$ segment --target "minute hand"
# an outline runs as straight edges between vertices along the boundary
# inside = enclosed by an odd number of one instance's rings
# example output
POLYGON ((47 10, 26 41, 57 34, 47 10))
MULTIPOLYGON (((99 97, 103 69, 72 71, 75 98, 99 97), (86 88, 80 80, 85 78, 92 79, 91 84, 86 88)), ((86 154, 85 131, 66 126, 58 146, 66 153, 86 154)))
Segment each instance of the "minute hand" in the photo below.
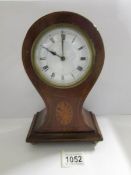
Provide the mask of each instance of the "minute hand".
POLYGON ((61 34, 61 38, 62 48, 62 55, 64 58, 64 45, 65 35, 62 30, 61 34))
POLYGON ((47 48, 43 46, 44 50, 45 49, 53 55, 57 56, 62 59, 62 56, 58 55, 56 52, 52 51, 47 48))

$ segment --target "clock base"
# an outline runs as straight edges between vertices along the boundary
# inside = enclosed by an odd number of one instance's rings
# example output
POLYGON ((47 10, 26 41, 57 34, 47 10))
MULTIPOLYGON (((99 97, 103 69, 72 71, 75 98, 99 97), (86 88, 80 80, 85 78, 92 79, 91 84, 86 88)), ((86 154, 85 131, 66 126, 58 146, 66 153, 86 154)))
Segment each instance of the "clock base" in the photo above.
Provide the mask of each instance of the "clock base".
MULTIPOLYGON (((65 132, 36 132, 35 127, 39 121, 38 119, 40 116, 41 112, 38 112, 34 117, 29 131, 26 140, 26 142, 34 143, 38 143, 54 141, 63 141, 61 142, 66 141, 84 141, 93 142, 102 141, 103 139, 102 135, 99 128, 98 123, 97 123, 95 115, 91 112, 87 112, 89 113, 87 114, 90 115, 90 121, 92 126, 93 124, 93 130, 91 131, 87 131, 65 132)), ((89 116, 87 118, 88 120, 89 116)))

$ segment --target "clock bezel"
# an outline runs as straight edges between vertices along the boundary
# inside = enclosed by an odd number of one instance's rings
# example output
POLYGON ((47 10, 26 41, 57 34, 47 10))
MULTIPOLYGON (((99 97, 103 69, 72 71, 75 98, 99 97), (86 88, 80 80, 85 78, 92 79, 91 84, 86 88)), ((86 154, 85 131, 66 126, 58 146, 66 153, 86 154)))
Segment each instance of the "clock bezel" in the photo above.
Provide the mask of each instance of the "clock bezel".
POLYGON ((95 51, 94 46, 92 42, 87 34, 87 33, 84 32, 80 27, 73 24, 65 23, 57 23, 59 24, 54 24, 44 29, 37 37, 34 42, 32 46, 31 53, 31 60, 33 68, 39 78, 43 81, 50 86, 56 87, 57 88, 61 88, 66 89, 64 88, 69 88, 77 86, 83 82, 89 75, 91 72, 95 57, 95 51), (80 34, 85 40, 85 41, 89 46, 88 50, 89 48, 91 55, 91 62, 89 66, 89 67, 79 79, 75 82, 71 83, 67 85, 66 84, 61 85, 56 83, 52 83, 52 82, 48 80, 50 79, 46 79, 45 75, 44 77, 43 75, 39 69, 38 65, 36 65, 34 56, 35 48, 37 44, 37 43, 41 37, 42 36, 47 33, 54 29, 59 28, 62 27, 66 27, 72 29, 76 32, 80 34))

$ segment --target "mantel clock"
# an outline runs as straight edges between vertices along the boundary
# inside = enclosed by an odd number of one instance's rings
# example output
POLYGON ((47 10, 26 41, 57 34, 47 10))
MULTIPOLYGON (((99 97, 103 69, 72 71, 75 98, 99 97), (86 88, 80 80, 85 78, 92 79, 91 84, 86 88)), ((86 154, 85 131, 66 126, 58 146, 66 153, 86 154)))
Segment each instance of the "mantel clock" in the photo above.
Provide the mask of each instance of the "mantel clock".
POLYGON ((101 71, 104 60, 104 46, 100 34, 94 25, 86 18, 78 14, 64 11, 65 12, 55 12, 42 17, 35 22, 28 31, 24 40, 22 52, 23 63, 28 76, 39 93, 45 103, 46 108, 35 114, 26 140, 28 142, 35 143, 47 141, 91 141, 93 142, 102 140, 102 136, 94 114, 83 108, 83 103, 85 99, 95 83, 101 71))

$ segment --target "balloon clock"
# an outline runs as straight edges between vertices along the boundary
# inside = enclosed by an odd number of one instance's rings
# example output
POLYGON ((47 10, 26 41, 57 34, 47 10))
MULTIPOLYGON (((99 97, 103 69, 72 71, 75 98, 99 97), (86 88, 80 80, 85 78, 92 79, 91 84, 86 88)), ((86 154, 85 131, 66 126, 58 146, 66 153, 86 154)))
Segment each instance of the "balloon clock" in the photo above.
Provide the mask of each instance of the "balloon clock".
POLYGON ((93 142, 102 140, 102 136, 94 114, 83 108, 83 103, 88 94, 95 83, 101 71, 104 60, 104 46, 100 35, 95 26, 86 18, 78 14, 70 12, 54 12, 38 19, 29 29, 24 40, 22 52, 23 63, 28 76, 44 101, 46 107, 41 111, 35 114, 26 140, 28 142, 35 143, 47 141, 91 141, 93 142))

